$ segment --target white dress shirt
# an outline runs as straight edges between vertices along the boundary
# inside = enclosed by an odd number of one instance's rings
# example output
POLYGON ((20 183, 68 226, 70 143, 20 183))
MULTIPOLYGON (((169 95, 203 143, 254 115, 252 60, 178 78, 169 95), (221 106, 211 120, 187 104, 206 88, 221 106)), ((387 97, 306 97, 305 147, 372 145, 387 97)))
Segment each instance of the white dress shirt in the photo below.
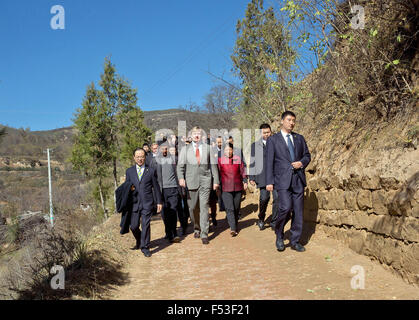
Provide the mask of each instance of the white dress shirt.
MULTIPOLYGON (((287 145, 288 145, 288 136, 287 138, 288 133, 287 133, 281 129, 281 133, 283 137, 284 138, 287 145)), ((294 144, 292 133, 290 133, 290 138, 294 147, 294 151, 295 149, 295 142, 294 144)), ((300 168, 304 168, 304 166, 303 166, 300 168)))
MULTIPOLYGON (((199 143, 199 147, 198 145, 200 157, 202 157, 202 143, 199 143)), ((194 150, 195 155, 196 153, 196 142, 192 142, 192 143, 194 150)))
MULTIPOLYGON (((281 129, 281 133, 284 139, 288 146, 288 138, 287 135, 289 134, 281 129)), ((292 133, 290 133, 290 137, 292 144, 293 142, 294 148, 295 146, 295 142, 294 144, 292 133)))

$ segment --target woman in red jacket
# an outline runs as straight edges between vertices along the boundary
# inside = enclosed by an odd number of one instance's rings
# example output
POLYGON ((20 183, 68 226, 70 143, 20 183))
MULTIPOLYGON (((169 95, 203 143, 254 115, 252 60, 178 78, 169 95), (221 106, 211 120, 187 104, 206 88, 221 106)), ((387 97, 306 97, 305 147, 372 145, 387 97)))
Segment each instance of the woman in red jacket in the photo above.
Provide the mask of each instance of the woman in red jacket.
POLYGON ((239 214, 242 191, 247 189, 247 178, 244 164, 240 156, 233 154, 233 144, 227 142, 224 147, 224 155, 218 158, 218 166, 221 178, 222 192, 222 198, 224 203, 228 221, 231 231, 231 236, 236 236, 238 231, 238 216, 239 214))

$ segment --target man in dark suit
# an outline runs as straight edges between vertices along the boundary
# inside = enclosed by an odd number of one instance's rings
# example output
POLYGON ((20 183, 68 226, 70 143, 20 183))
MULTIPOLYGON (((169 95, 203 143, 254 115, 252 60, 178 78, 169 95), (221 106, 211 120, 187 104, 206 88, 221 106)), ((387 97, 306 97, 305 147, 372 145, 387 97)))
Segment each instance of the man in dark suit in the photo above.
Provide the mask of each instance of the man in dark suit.
POLYGON ((149 249, 150 241, 150 223, 152 215, 152 211, 154 202, 153 195, 153 190, 157 200, 157 212, 162 211, 162 199, 155 169, 149 166, 145 163, 146 157, 146 152, 141 148, 137 148, 134 152, 134 160, 136 164, 126 170, 126 181, 132 184, 131 188, 132 194, 132 201, 133 203, 131 217, 130 228, 136 240, 136 246, 132 249, 140 249, 146 257, 150 257, 151 253, 149 249), (139 229, 140 223, 140 217, 142 230, 139 229))
MULTIPOLYGON (((267 161, 266 152, 266 145, 268 138, 272 135, 271 126, 265 123, 260 126, 261 138, 253 143, 251 146, 251 162, 249 166, 249 176, 250 184, 259 188, 260 195, 259 196, 259 211, 257 224, 260 230, 264 230, 266 211, 270 198, 270 192, 266 190, 266 159, 267 161)), ((277 220, 278 208, 278 194, 276 189, 272 191, 273 198, 272 209, 272 216, 270 224, 273 229, 275 228, 275 221, 277 220)))
POLYGON ((146 158, 150 152, 150 148, 148 143, 144 143, 142 147, 145 151, 146 153, 146 158))
POLYGON ((291 248, 299 252, 305 251, 305 249, 299 242, 301 236, 303 224, 303 207, 304 201, 303 197, 306 184, 305 169, 312 159, 305 140, 303 136, 293 132, 296 117, 294 113, 290 111, 285 111, 281 116, 281 131, 269 138, 267 142, 266 185, 266 191, 277 190, 279 203, 278 217, 275 228, 276 236, 276 246, 279 252, 285 250, 283 239, 283 231, 288 214, 293 210, 293 216, 291 226, 291 235, 290 240, 291 248))

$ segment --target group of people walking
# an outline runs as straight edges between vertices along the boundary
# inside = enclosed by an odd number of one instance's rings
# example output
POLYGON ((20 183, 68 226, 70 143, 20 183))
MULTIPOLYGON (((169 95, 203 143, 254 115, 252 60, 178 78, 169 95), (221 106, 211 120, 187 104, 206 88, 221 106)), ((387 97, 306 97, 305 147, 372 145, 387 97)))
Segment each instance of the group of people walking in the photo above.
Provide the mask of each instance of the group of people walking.
POLYGON ((121 224, 121 233, 128 233, 130 229, 136 240, 135 249, 140 249, 146 257, 150 257, 150 223, 153 213, 161 213, 165 227, 165 238, 172 243, 181 242, 177 232, 177 220, 180 224, 182 235, 186 235, 190 218, 195 238, 200 238, 204 245, 210 244, 208 237, 210 221, 210 210, 213 227, 217 227, 216 208, 217 202, 221 211, 225 210, 231 236, 236 237, 239 231, 240 207, 242 196, 249 183, 260 189, 258 221, 257 225, 262 231, 265 226, 266 210, 272 193, 273 198, 272 217, 270 225, 276 234, 276 247, 279 252, 285 250, 284 241, 284 227, 288 220, 292 219, 290 240, 291 248, 300 252, 306 250, 299 242, 302 233, 303 217, 303 194, 306 183, 304 170, 310 162, 310 154, 303 136, 293 132, 296 116, 292 111, 285 111, 281 117, 281 131, 273 135, 269 124, 260 125, 261 138, 251 145, 250 167, 248 169, 241 149, 235 147, 232 137, 224 141, 222 136, 217 137, 213 144, 203 136, 201 128, 195 126, 191 131, 190 140, 178 151, 176 138, 167 139, 160 144, 155 143, 151 145, 151 151, 147 143, 133 151, 134 166, 127 169, 125 182, 116 191, 117 211, 122 213, 121 224))

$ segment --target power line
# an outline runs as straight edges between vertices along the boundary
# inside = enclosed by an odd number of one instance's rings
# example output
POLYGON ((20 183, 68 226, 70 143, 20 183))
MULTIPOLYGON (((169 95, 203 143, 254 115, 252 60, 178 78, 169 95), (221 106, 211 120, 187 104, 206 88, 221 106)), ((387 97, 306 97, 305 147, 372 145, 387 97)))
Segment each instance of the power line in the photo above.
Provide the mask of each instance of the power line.
POLYGON ((221 31, 224 31, 224 27, 231 19, 234 15, 230 15, 216 30, 216 31, 211 34, 202 41, 190 54, 185 60, 176 67, 174 71, 164 77, 163 77, 158 80, 149 88, 142 94, 143 97, 147 95, 151 90, 158 86, 161 86, 172 78, 187 64, 199 53, 213 42, 221 31))

